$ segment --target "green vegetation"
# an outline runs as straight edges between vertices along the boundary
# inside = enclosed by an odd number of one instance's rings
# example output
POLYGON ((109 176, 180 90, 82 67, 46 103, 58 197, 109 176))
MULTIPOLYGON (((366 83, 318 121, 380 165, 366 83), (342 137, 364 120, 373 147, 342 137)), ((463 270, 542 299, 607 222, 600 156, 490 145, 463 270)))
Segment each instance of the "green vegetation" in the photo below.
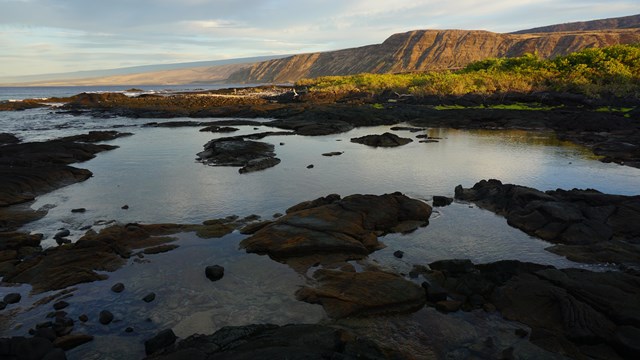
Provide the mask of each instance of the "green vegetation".
POLYGON ((483 105, 467 107, 459 105, 438 105, 434 107, 437 110, 444 110, 467 109, 489 109, 510 110, 533 111, 540 110, 544 110, 546 111, 562 107, 563 106, 546 106, 539 103, 512 103, 514 104, 509 104, 483 105))
POLYGON ((436 72, 401 74, 362 74, 347 76, 332 76, 300 80, 295 85, 301 87, 308 87, 311 91, 332 92, 365 91, 377 93, 388 90, 420 96, 437 95, 435 96, 460 95, 472 93, 481 95, 504 94, 511 92, 527 93, 537 91, 554 91, 578 93, 593 97, 605 96, 632 97, 640 98, 640 45, 616 45, 611 47, 587 49, 553 59, 542 59, 536 54, 528 54, 515 58, 493 58, 475 62, 456 72, 436 72))

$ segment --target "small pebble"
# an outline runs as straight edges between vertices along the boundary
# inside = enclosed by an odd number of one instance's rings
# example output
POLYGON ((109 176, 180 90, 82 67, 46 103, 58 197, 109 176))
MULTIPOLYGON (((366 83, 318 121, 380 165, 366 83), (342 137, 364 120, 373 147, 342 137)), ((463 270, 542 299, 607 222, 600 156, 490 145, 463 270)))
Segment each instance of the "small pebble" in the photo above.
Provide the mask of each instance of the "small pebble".
POLYGON ((125 330, 126 333, 131 333, 135 330, 131 327, 127 327, 125 330))
POLYGON ((80 315, 78 319, 82 322, 83 322, 83 323, 88 321, 89 320, 87 315, 85 314, 81 314, 83 315, 80 315))
POLYGON ((125 210, 129 209, 129 205, 124 205, 120 208, 125 210))
POLYGON ((156 294, 154 293, 149 293, 149 294, 145 296, 142 300, 148 303, 149 303, 155 300, 156 296, 156 294))
POLYGON ((121 293, 125 288, 124 284, 120 283, 117 283, 111 287, 111 291, 115 292, 116 293, 121 293))
POLYGON ((86 212, 86 209, 84 208, 75 208, 77 209, 72 209, 71 212, 74 213, 82 213, 86 212))
POLYGON ((315 165, 311 164, 307 166, 307 170, 308 169, 314 168, 314 166, 315 165))
POLYGON ((397 251, 396 251, 392 254, 397 258, 403 258, 404 254, 404 252, 399 250, 397 251))
POLYGON ((110 312, 106 310, 104 310, 100 312, 99 317, 99 322, 104 325, 106 325, 112 322, 114 317, 114 315, 110 312))

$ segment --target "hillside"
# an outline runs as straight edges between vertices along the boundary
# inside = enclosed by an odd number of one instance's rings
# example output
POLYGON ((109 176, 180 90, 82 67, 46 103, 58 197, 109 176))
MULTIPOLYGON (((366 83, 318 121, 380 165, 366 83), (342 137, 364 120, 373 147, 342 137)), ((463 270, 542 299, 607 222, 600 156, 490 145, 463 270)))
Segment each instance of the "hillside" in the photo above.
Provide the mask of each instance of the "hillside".
POLYGON ((513 32, 513 34, 543 33, 556 32, 579 31, 609 30, 614 29, 623 29, 640 28, 640 14, 623 17, 613 18, 580 22, 576 22, 540 27, 513 32))
POLYGON ((619 30, 591 31, 527 34, 503 34, 484 31, 452 30, 421 30, 392 35, 381 44, 329 52, 304 54, 257 63, 252 66, 236 72, 229 77, 228 81, 232 83, 283 83, 294 82, 300 79, 332 75, 348 75, 366 72, 371 73, 392 73, 461 68, 472 62, 492 57, 512 57, 535 52, 544 58, 550 58, 587 48, 640 42, 640 28, 619 30))

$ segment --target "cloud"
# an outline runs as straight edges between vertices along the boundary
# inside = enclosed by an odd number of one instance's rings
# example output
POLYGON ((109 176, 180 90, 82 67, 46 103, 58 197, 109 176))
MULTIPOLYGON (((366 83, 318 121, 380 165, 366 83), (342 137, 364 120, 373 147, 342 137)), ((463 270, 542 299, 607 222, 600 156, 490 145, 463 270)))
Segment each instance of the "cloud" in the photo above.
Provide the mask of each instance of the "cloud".
POLYGON ((455 1, 415 0, 306 0, 136 0, 87 1, 83 0, 0 0, 0 42, 4 58, 0 76, 54 72, 71 67, 77 70, 118 67, 122 64, 143 65, 153 63, 208 60, 259 55, 322 51, 379 43, 394 33, 416 29, 433 28, 480 29, 503 32, 558 23, 628 15, 640 13, 640 4, 635 0, 520 0, 463 0, 455 1), (101 54, 105 57, 99 60, 91 54, 101 54))

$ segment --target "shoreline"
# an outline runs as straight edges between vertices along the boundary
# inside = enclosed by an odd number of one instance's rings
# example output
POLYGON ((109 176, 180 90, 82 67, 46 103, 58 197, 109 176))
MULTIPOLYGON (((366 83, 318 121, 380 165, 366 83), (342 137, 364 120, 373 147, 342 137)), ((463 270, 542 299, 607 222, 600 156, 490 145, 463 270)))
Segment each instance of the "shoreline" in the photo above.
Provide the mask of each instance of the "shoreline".
MULTIPOLYGON (((637 149, 640 129, 637 125, 637 108, 627 118, 623 114, 598 112, 575 107, 550 110, 534 110, 461 109, 437 110, 433 104, 415 103, 392 96, 387 98, 347 95, 330 98, 296 98, 284 89, 280 96, 267 98, 226 94, 214 95, 178 95, 174 98, 143 97, 139 99, 122 97, 115 94, 80 94, 63 107, 64 111, 95 116, 123 116, 147 118, 192 117, 267 117, 276 119, 263 124, 307 136, 339 133, 355 127, 396 124, 406 122, 414 126, 431 127, 442 126, 467 129, 552 129, 559 137, 587 146, 596 154, 606 156, 603 160, 640 168, 640 154, 637 149)), ((610 275, 543 268, 519 262, 506 264, 499 262, 480 265, 458 260, 416 265, 414 274, 394 275, 403 284, 416 291, 402 281, 415 282, 413 276, 420 277, 426 284, 415 294, 425 294, 426 298, 392 300, 389 304, 400 304, 401 312, 412 311, 423 301, 444 313, 462 311, 480 311, 494 313, 496 306, 503 317, 526 324, 531 328, 522 338, 548 350, 578 356, 591 353, 596 350, 583 348, 581 341, 586 338, 596 338, 603 345, 597 350, 624 357, 636 350, 633 345, 638 327, 620 321, 589 301, 609 291, 606 283, 615 280, 636 297, 640 291, 634 284, 638 276, 636 265, 628 266, 626 257, 623 272, 614 272, 610 275), (565 331, 566 319, 560 317, 542 325, 526 313, 538 305, 511 293, 523 286, 529 286, 554 294, 559 291, 567 292, 567 301, 579 304, 562 310, 563 316, 575 311, 587 311, 599 320, 604 315, 608 327, 593 332, 599 325, 587 321, 565 331), (592 284, 586 295, 575 288, 575 284, 586 281, 592 284), (478 287, 462 291, 461 284, 469 286, 470 282, 478 287), (501 294, 493 293, 494 289, 500 289, 501 294)), ((48 250, 41 254, 34 245, 37 239, 23 237, 27 234, 16 233, 15 260, 23 248, 32 248, 29 260, 62 257, 68 250, 84 251, 87 246, 102 250, 97 262, 89 261, 93 266, 100 261, 107 261, 102 268, 89 270, 80 282, 98 280, 102 277, 91 275, 91 270, 110 270, 131 252, 126 241, 113 248, 114 234, 135 233, 137 237, 126 240, 144 241, 151 254, 172 250, 170 241, 162 237, 177 232, 204 230, 218 235, 242 227, 232 221, 219 220, 201 225, 146 225, 130 224, 108 228, 105 234, 87 234, 82 241, 48 250)), ((348 268, 352 259, 366 254, 359 244, 351 243, 351 247, 339 246, 340 252, 347 251, 346 261, 329 257, 316 279, 320 287, 316 289, 309 287, 297 297, 326 305, 321 295, 343 277, 357 276, 355 283, 362 283, 369 292, 385 288, 377 282, 381 274, 372 269, 373 274, 348 268)), ((320 218, 335 217, 338 210, 333 204, 342 200, 328 197, 296 205, 282 218, 264 223, 246 222, 252 229, 244 229, 253 240, 261 232, 296 223, 299 215, 310 216, 322 210, 320 218)), ((283 331, 276 339, 291 337, 287 331, 264 327, 254 332, 239 327, 240 337, 250 344, 254 335, 283 331)), ((200 350, 210 339, 201 344, 189 342, 182 347, 162 346, 156 349, 168 353, 200 350)), ((580 254, 585 258, 603 251, 601 240, 589 244, 567 244, 582 246, 580 254), (594 245, 591 250, 583 246, 594 245)), ((234 126, 234 120, 169 124, 169 126, 234 126)), ((622 246, 633 263, 639 264, 637 244, 627 240, 629 247, 622 246)), ((489 356, 509 350, 501 345, 473 351, 489 356)), ((631 220, 640 218, 635 212, 636 205, 623 205, 624 211, 632 211, 622 223, 630 225, 631 220)), ((606 305, 622 307, 621 314, 628 317, 635 304, 616 302, 606 305)), ((330 232, 363 233, 349 230, 351 225, 339 223, 330 232)), ((375 250, 377 246, 371 237, 362 237, 368 251, 375 250)), ((277 250, 271 255, 278 261, 291 255, 288 251, 277 250)), ((311 252, 335 251, 337 245, 330 243, 311 252)), ((273 251, 266 244, 253 245, 257 253, 273 251)), ((67 144, 79 144, 90 137, 66 138, 67 144)), ((296 268, 312 265, 318 261, 317 257, 305 262, 295 262, 296 268)), ((243 349, 260 355, 264 349, 257 345, 243 349)), ((344 307, 331 307, 330 314, 344 314, 344 307)), ((510 351, 540 351, 525 348, 520 344, 510 351)), ((636 229, 621 231, 634 239, 636 229)), ((43 262, 39 274, 53 268, 43 262)), ((622 261, 600 256, 596 261, 622 261)), ((363 346, 346 340, 342 346, 363 346)), ((306 244, 291 246, 294 251, 305 248, 306 244)), ((328 331, 324 328, 312 328, 312 333, 328 331)), ((619 248, 608 248, 612 253, 619 255, 619 248)), ((528 224, 525 220, 519 227, 526 231, 528 224)), ((74 284, 62 282, 60 290, 74 284)), ((396 278, 382 278, 383 285, 396 278)), ((387 351, 374 343, 375 351, 387 351)), ((340 347, 321 350, 340 352, 340 347)), ((345 219, 352 215, 338 215, 337 219, 345 219)), ((554 218, 568 223, 577 220, 554 218)), ((45 280, 41 284, 52 285, 53 281, 45 280)), ((634 202, 636 197, 621 197, 634 202)), ((381 308, 379 304, 371 304, 373 309, 381 308)), ((245 120, 237 120, 237 124, 247 124, 245 120)), ((579 195, 574 202, 585 201, 579 195)), ((59 181, 58 186, 64 186, 67 181, 59 181)), ((348 205, 359 210, 361 205, 348 205)), ((267 239, 275 236, 267 234, 262 236, 267 239)), ((293 236, 277 234, 286 239, 293 236)), ((602 198, 614 197, 602 193, 602 198)), ((302 351, 294 346, 290 351, 302 351)), ((368 202, 366 208, 376 207, 368 202)), ((383 313, 389 310, 385 303, 383 313)), ((346 322, 355 321, 347 316, 346 322)))

